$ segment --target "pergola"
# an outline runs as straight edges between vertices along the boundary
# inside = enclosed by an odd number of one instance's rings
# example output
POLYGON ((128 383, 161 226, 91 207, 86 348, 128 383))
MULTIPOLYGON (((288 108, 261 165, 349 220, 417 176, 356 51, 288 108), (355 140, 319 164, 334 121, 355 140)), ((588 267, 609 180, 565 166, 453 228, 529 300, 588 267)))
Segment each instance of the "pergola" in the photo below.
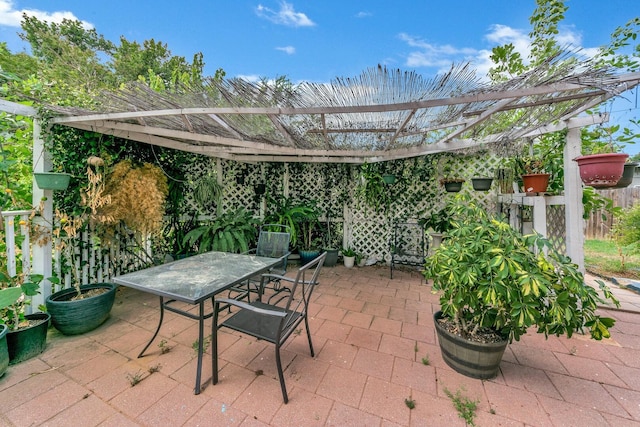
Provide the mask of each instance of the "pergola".
MULTIPOLYGON (((330 83, 303 83, 294 87, 250 83, 242 80, 207 80, 199 87, 182 87, 174 91, 155 91, 142 84, 132 84, 121 90, 102 94, 92 110, 55 106, 45 106, 55 115, 48 123, 81 129, 164 147, 240 162, 286 162, 353 163, 376 162, 457 151, 468 153, 492 148, 503 154, 524 141, 549 132, 568 130, 564 154, 565 180, 564 196, 567 252, 583 269, 583 246, 582 191, 577 164, 571 160, 581 153, 580 127, 607 122, 608 114, 580 114, 640 84, 640 73, 618 74, 591 61, 579 62, 567 54, 552 58, 525 74, 502 83, 490 85, 484 83, 466 66, 452 67, 448 73, 429 80, 415 73, 377 67, 355 78, 336 79, 330 83)), ((34 128, 34 163, 36 171, 48 171, 49 162, 35 162, 41 156, 44 148, 37 119, 34 128)), ((43 247, 35 254, 34 265, 47 276, 50 271, 51 248, 43 247)), ((35 110, 0 100, 0 109, 13 113, 35 115, 35 110)), ((34 185, 34 202, 47 195, 34 185)), ((51 215, 51 196, 44 212, 51 215)))

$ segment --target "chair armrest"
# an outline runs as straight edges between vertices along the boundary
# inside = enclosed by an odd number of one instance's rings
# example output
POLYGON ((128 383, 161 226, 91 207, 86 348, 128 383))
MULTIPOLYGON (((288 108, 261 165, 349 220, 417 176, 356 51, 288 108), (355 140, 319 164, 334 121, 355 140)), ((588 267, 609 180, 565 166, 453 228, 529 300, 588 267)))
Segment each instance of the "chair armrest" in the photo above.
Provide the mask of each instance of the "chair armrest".
POLYGON ((257 250, 258 249, 254 248, 252 249, 251 249, 240 254, 244 255, 247 255, 256 254, 257 250))
POLYGON ((233 299, 223 298, 215 300, 217 307, 220 303, 231 305, 254 312, 260 314, 283 318, 287 316, 287 313, 282 311, 276 310, 270 310, 257 307, 251 305, 244 302, 233 299))
POLYGON ((269 273, 265 273, 260 276, 264 279, 267 279, 274 280, 272 279, 283 280, 291 283, 295 282, 295 279, 281 275, 269 273))

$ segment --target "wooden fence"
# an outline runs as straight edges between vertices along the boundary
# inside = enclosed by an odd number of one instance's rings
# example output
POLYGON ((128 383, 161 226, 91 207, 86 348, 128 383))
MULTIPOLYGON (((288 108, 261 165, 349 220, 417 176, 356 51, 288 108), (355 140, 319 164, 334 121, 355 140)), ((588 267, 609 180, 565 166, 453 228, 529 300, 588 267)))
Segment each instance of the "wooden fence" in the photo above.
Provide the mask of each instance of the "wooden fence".
MULTIPOLYGON (((611 214, 603 210, 599 210, 592 213, 590 217, 586 222, 585 233, 585 238, 590 239, 607 239, 611 237, 610 234, 613 224, 613 219, 611 214), (606 216, 606 220, 601 217, 604 215, 606 216)), ((622 189, 600 190, 596 190, 598 194, 613 200, 614 206, 618 207, 627 208, 633 206, 640 198, 640 187, 627 187, 622 189)))

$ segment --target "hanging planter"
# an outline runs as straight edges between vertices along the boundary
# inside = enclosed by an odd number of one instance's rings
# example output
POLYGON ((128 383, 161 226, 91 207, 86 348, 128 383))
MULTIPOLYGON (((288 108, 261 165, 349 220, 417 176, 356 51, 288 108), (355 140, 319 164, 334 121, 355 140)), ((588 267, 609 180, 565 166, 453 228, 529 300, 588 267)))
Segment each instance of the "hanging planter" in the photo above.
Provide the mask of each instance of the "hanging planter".
POLYGON ((34 173, 34 177, 39 188, 45 190, 65 190, 68 186, 70 181, 71 175, 66 173, 47 172, 45 173, 34 173))
POLYGON ((580 176, 584 184, 596 188, 607 188, 615 186, 622 176, 624 169, 624 165, 629 155, 622 153, 606 153, 602 154, 589 155, 577 157, 575 160, 578 164, 580 171, 580 176))
POLYGON ((463 184, 465 180, 460 178, 446 178, 441 180, 441 184, 444 186, 446 191, 449 192, 457 192, 461 191, 462 185, 463 184))
POLYGON ((396 176, 392 174, 386 174, 382 175, 383 182, 390 185, 395 183, 396 181, 396 176))
POLYGON ((254 186, 254 190, 256 195, 262 195, 265 193, 266 189, 266 185, 264 184, 257 184, 254 186))
POLYGON ((471 178, 473 189, 477 191, 486 191, 490 190, 493 179, 494 178, 482 177, 471 178))
POLYGON ((550 174, 545 173, 543 174, 526 174, 522 175, 524 193, 542 193, 546 192, 549 182, 550 174))
POLYGON ((630 162, 624 164, 622 177, 620 179, 613 188, 624 188, 629 186, 633 181, 635 170, 639 163, 635 162, 630 162))

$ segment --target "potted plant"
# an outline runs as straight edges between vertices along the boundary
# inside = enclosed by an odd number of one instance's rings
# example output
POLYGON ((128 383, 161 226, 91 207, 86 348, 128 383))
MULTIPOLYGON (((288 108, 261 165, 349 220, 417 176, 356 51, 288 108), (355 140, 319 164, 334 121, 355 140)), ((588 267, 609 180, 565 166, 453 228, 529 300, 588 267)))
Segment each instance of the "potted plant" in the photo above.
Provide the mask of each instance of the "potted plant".
POLYGON ((582 146, 584 155, 578 157, 574 159, 577 163, 580 171, 580 177, 584 184, 596 188, 607 188, 616 186, 623 174, 624 170, 624 165, 628 158, 628 154, 617 152, 623 147, 623 143, 630 142, 635 135, 632 135, 630 130, 625 128, 623 134, 614 138, 613 136, 620 128, 619 124, 606 127, 600 126, 589 129, 584 129, 581 135, 582 139, 582 146))
POLYGON ((341 252, 342 252, 344 266, 347 268, 353 268, 353 267, 355 263, 356 256, 356 252, 353 248, 349 247, 347 248, 343 248, 341 252))
POLYGON ((64 268, 71 272, 73 288, 63 289, 48 296, 45 301, 53 326, 65 335, 81 334, 100 326, 108 318, 115 299, 116 285, 112 283, 81 284, 78 267, 82 261, 75 249, 74 242, 79 232, 88 228, 95 235, 100 234, 101 244, 108 244, 109 238, 124 229, 135 232, 137 244, 129 253, 148 261, 152 258, 147 254, 143 256, 147 237, 161 229, 164 212, 164 204, 168 191, 166 176, 157 166, 150 164, 134 165, 129 161, 119 162, 109 170, 102 159, 91 156, 88 160, 86 187, 82 191, 84 212, 73 216, 57 211, 56 216, 59 226, 53 227, 53 235, 59 243, 57 248, 61 251, 64 268))
POLYGON ((255 241, 257 232, 258 220, 254 218, 252 213, 241 207, 233 211, 229 211, 218 216, 209 222, 190 231, 184 236, 183 243, 185 247, 191 248, 196 247, 198 253, 208 252, 213 250, 226 252, 239 253, 248 251, 255 241))
MULTIPOLYGON (((30 275, 28 281, 21 282, 20 276, 9 277, 5 272, 0 272, 0 376, 5 372, 8 364, 14 364, 31 358, 39 354, 45 349, 48 324, 51 315, 44 313, 24 314, 24 308, 29 302, 28 297, 36 295, 40 284, 44 277, 40 275, 30 275)), ((56 280, 51 278, 52 283, 56 280)))
POLYGON ((438 210, 433 211, 430 215, 418 221, 426 230, 432 230, 429 234, 431 238, 430 252, 440 245, 443 239, 445 234, 451 227, 451 217, 448 205, 438 210))
POLYGON ((332 232, 332 226, 329 215, 327 212, 326 223, 326 232, 324 235, 324 242, 323 251, 327 253, 326 257, 323 265, 327 267, 333 267, 337 264, 338 254, 339 250, 336 248, 335 243, 333 239, 332 232))
POLYGON ((544 162, 540 157, 532 156, 524 156, 516 159, 516 163, 521 172, 521 175, 523 183, 523 189, 525 193, 546 193, 549 182, 550 174, 546 172, 544 162))
MULTIPOLYGON (((452 205, 452 228, 448 233, 448 237, 425 263, 424 277, 433 280, 433 288, 440 292, 441 309, 433 316, 444 360, 451 367, 462 374, 476 378, 490 378, 496 375, 506 345, 513 340, 518 340, 533 325, 538 333, 571 336, 575 332, 589 329, 592 337, 598 339, 609 338, 609 329, 614 323, 613 319, 600 317, 595 311, 602 301, 594 288, 585 285, 583 276, 569 258, 557 252, 548 240, 537 234, 523 236, 500 218, 492 216, 467 198, 458 198, 452 205)), ((605 297, 618 304, 603 282, 599 283, 605 297)))
POLYGON ((319 212, 315 200, 311 200, 305 203, 309 209, 304 216, 299 216, 296 223, 296 227, 298 228, 298 234, 300 238, 298 250, 303 265, 308 263, 320 255, 320 248, 322 244, 322 239, 319 233, 318 227, 319 223, 319 212))

